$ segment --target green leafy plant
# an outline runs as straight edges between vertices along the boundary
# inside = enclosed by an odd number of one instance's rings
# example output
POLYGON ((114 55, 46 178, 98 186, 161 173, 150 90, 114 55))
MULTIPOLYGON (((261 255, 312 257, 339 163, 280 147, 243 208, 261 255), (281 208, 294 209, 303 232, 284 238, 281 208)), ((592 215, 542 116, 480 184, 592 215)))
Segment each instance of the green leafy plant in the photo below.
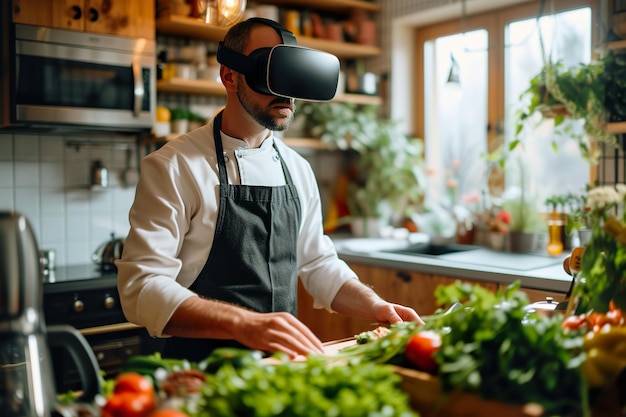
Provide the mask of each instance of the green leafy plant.
MULTIPOLYGON (((588 161, 595 164, 600 154, 592 145, 599 142, 616 144, 616 137, 605 129, 609 114, 605 105, 605 93, 607 89, 607 79, 605 73, 605 66, 609 58, 603 60, 596 60, 589 63, 583 63, 567 69, 561 61, 546 63, 539 73, 532 78, 529 86, 519 97, 524 106, 518 110, 515 139, 510 145, 510 149, 517 147, 521 142, 520 135, 535 113, 539 112, 542 116, 541 120, 550 118, 554 120, 557 135, 568 135, 577 141, 582 156, 588 161), (569 121, 581 119, 585 122, 583 128, 588 137, 589 141, 583 135, 575 134, 569 121)), ((552 145, 554 150, 559 151, 555 141, 552 145)))
POLYGON ((332 149, 350 150, 354 152, 356 157, 349 176, 348 193, 346 197, 351 217, 355 218, 368 217, 380 217, 384 215, 384 207, 387 206, 396 212, 408 216, 421 205, 427 181, 425 172, 422 140, 409 137, 402 132, 396 122, 377 117, 377 106, 360 106, 350 103, 305 103, 300 106, 301 113, 305 119, 305 128, 312 137, 318 137, 332 149))
POLYGON ((177 107, 170 109, 171 119, 171 121, 184 120, 189 120, 190 115, 190 111, 186 108, 182 107, 177 107))

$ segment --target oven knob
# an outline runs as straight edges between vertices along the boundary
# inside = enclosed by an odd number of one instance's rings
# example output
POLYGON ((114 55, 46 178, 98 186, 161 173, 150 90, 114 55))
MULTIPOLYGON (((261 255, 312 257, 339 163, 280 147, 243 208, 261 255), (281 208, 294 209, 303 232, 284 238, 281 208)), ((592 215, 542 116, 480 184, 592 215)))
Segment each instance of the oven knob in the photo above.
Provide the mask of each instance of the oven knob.
POLYGON ((84 303, 83 301, 79 299, 75 299, 73 303, 73 310, 78 313, 79 312, 81 312, 84 308, 84 303))
POLYGON ((107 295, 104 299, 104 308, 107 309, 112 309, 114 306, 115 308, 115 299, 111 296, 107 295))

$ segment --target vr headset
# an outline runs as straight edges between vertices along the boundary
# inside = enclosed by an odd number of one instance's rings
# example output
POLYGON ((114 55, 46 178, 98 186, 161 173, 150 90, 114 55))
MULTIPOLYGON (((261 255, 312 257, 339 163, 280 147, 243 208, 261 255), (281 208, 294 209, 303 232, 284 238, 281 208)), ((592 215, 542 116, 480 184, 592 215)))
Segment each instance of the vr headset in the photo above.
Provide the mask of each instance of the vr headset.
POLYGON ((332 54, 308 48, 298 46, 294 34, 272 20, 260 18, 250 18, 249 21, 256 21, 274 28, 281 37, 283 43, 273 47, 261 48, 255 50, 246 56, 227 47, 220 41, 217 53, 217 61, 222 64, 244 75, 247 83, 253 91, 262 94, 312 101, 329 101, 336 95, 340 66, 338 58, 332 54))

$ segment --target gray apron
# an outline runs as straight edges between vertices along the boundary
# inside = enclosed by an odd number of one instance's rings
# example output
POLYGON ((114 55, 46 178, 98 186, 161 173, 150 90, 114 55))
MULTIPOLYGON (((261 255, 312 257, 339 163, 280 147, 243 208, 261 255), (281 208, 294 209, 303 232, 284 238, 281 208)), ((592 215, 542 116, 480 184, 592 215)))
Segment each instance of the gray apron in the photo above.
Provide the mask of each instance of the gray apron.
MULTIPOLYGON (((274 142, 274 147, 285 177, 286 185, 273 187, 263 186, 228 185, 226 166, 220 132, 221 113, 215 117, 213 133, 218 163, 220 186, 220 198, 213 245, 203 269, 189 288, 204 298, 219 300, 263 313, 284 311, 295 315, 297 311, 297 271, 296 248, 301 215, 298 195, 288 170, 274 142)), ((166 340, 163 351, 163 356, 183 358, 196 362, 204 359, 217 347, 244 347, 235 340, 205 339, 173 337, 166 340)))

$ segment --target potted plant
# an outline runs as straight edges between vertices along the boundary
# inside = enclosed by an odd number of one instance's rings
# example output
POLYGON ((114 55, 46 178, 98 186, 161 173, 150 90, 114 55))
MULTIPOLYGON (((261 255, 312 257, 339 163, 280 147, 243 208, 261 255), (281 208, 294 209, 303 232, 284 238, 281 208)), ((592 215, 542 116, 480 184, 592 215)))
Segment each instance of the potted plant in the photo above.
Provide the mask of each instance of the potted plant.
MULTIPOLYGON (((353 162, 349 170, 346 201, 349 211, 349 217, 343 220, 347 222, 367 224, 374 228, 370 219, 374 219, 383 225, 410 216, 421 204, 425 189, 426 178, 424 166, 423 143, 420 139, 407 137, 400 129, 396 122, 377 117, 377 106, 357 106, 355 103, 305 103, 301 105, 301 113, 306 119, 304 125, 310 135, 318 137, 332 149, 348 150, 352 152, 353 162)), ((376 236, 378 231, 366 230, 362 234, 376 236)))
MULTIPOLYGON (((520 99, 523 107, 518 110, 515 139, 511 144, 511 149, 515 148, 521 141, 519 137, 525 126, 533 120, 532 116, 539 112, 542 120, 549 118, 553 119, 557 134, 566 134, 576 139, 582 156, 591 163, 596 163, 600 153, 593 145, 598 142, 616 144, 616 137, 605 128, 609 113, 605 105, 605 93, 609 87, 604 69, 607 62, 613 59, 612 55, 608 55, 602 60, 597 60, 565 69, 562 62, 547 62, 538 74, 531 79, 529 87, 521 94, 520 99), (588 140, 581 135, 575 135, 567 121, 580 119, 584 121, 583 130, 588 135, 588 140)), ((553 142, 555 150, 557 145, 553 142)))
POLYGON ((172 133, 183 134, 189 131, 189 110, 183 107, 176 107, 170 110, 171 117, 170 119, 171 125, 171 129, 172 133))
POLYGON ((526 172, 526 164, 519 155, 515 157, 509 156, 517 164, 507 164, 508 171, 507 178, 512 178, 511 183, 517 183, 517 187, 510 187, 508 191, 508 196, 503 197, 502 208, 510 214, 509 233, 509 251, 521 253, 531 252, 536 249, 536 240, 538 233, 545 231, 545 221, 539 212, 536 198, 530 189, 527 183, 526 172))

